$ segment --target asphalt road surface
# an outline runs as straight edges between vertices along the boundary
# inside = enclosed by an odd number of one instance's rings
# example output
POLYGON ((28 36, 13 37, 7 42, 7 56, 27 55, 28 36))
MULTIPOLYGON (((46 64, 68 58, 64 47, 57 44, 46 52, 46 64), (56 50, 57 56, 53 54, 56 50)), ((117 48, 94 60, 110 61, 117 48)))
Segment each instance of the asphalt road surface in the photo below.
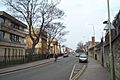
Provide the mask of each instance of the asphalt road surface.
POLYGON ((73 67, 74 65, 74 64, 78 63, 78 58, 73 56, 68 56, 70 57, 63 58, 57 61, 58 62, 53 62, 46 65, 41 66, 34 68, 22 71, 19 71, 17 72, 4 75, 0 75, 0 80, 69 80, 70 75, 73 67))

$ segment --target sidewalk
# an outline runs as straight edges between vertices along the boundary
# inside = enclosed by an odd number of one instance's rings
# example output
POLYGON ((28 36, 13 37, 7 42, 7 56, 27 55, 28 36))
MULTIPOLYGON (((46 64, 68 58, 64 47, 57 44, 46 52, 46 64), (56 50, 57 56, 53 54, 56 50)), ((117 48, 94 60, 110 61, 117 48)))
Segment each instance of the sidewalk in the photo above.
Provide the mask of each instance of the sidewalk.
MULTIPOLYGON (((54 61, 54 58, 49 58, 51 59, 47 59, 33 62, 29 63, 27 63, 15 66, 11 67, 4 68, 0 69, 0 74, 4 74, 7 73, 21 70, 26 69, 37 66, 47 63, 54 61)), ((60 56, 59 59, 61 58, 60 56)))
POLYGON ((101 64, 93 59, 94 58, 89 57, 89 60, 88 65, 84 73, 83 72, 83 76, 82 74, 78 80, 110 80, 110 74, 105 68, 101 66, 101 64))

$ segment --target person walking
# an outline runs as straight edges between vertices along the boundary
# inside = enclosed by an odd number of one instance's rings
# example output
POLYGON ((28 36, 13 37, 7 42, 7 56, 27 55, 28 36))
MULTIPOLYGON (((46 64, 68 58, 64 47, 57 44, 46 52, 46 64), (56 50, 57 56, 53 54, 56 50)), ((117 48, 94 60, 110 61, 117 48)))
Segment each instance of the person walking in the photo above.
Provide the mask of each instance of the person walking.
POLYGON ((54 57, 55 57, 55 62, 56 62, 58 57, 56 53, 54 57))
POLYGON ((48 50, 46 53, 46 59, 50 59, 50 52, 48 50))

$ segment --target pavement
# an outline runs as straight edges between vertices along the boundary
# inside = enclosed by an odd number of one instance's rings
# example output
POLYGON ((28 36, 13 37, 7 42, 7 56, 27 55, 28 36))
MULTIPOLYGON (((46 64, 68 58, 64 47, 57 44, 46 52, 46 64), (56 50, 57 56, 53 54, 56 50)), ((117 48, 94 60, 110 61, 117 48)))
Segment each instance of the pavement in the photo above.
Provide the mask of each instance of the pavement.
POLYGON ((106 69, 102 66, 101 65, 99 62, 90 57, 89 56, 89 61, 86 69, 83 74, 82 74, 78 80, 111 80, 110 77, 110 73, 106 70, 108 69, 106 69))
MULTIPOLYGON (((29 63, 27 63, 15 66, 4 68, 0 69, 0 74, 4 74, 17 71, 26 69, 34 67, 45 64, 51 62, 55 61, 54 60, 54 58, 49 58, 51 59, 47 59, 33 62, 29 63)), ((59 59, 63 57, 59 57, 58 59, 59 59)))

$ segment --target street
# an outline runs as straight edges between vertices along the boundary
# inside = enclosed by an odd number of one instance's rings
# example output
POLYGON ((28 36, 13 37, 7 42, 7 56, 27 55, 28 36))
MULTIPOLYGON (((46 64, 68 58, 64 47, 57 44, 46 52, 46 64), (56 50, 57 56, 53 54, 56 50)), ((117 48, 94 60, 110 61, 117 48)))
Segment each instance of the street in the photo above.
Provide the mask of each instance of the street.
POLYGON ((49 63, 47 66, 47 64, 45 65, 30 69, 26 70, 20 71, 17 72, 4 75, 0 75, 0 80, 69 80, 70 75, 74 64, 78 63, 78 58, 77 58, 73 56, 70 56, 66 58, 62 58, 60 59, 56 62, 49 63))

